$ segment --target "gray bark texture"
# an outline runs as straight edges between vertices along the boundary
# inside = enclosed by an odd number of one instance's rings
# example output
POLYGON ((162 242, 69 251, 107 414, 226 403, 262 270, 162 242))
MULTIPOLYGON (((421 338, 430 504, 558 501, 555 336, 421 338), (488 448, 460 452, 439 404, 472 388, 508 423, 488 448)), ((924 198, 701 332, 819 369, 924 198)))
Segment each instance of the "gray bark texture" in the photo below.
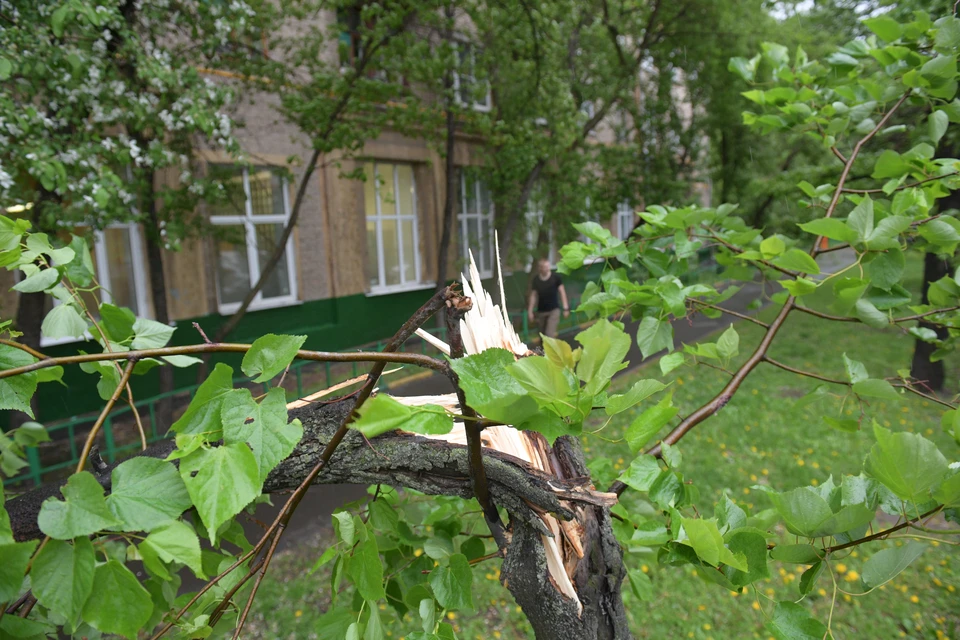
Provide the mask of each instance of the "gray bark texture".
MULTIPOLYGON (((554 447, 555 467, 563 471, 553 477, 512 456, 485 449, 483 457, 492 499, 510 513, 512 534, 506 550, 501 578, 525 612, 540 639, 588 640, 630 638, 619 587, 625 574, 621 551, 611 528, 608 499, 591 491, 577 439, 561 438, 554 447), (584 557, 577 562, 573 580, 584 608, 580 616, 575 603, 563 596, 549 578, 540 534, 549 534, 538 513, 551 513, 563 519, 579 517, 584 526, 584 557)), ((428 494, 472 497, 467 447, 400 432, 387 433, 366 442, 359 432, 350 431, 317 479, 317 484, 378 483, 411 488, 428 494)), ((313 404, 291 410, 289 418, 300 418, 305 434, 294 452, 274 469, 265 482, 264 494, 296 488, 317 462, 326 444, 354 406, 353 398, 337 402, 313 404)), ((36 520, 42 502, 51 497, 60 498, 60 483, 42 487, 6 502, 16 540, 42 539, 36 520)), ((88 467, 109 493, 112 471, 118 464, 106 465, 96 456, 88 467)), ((163 459, 175 448, 173 441, 163 441, 138 454, 163 459)))

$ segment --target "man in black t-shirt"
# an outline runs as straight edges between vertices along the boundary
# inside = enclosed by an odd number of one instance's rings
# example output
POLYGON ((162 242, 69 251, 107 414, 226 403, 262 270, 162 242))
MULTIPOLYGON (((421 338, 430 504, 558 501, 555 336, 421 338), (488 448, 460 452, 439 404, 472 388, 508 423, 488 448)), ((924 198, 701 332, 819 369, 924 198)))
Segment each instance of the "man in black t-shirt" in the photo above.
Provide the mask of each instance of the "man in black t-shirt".
POLYGON ((537 271, 532 280, 528 304, 528 317, 531 323, 536 323, 540 333, 550 337, 556 337, 559 323, 560 313, 562 307, 564 319, 569 316, 569 305, 566 293, 560 275, 552 272, 549 260, 544 258, 537 261, 537 271), (535 304, 537 313, 534 315, 535 304))

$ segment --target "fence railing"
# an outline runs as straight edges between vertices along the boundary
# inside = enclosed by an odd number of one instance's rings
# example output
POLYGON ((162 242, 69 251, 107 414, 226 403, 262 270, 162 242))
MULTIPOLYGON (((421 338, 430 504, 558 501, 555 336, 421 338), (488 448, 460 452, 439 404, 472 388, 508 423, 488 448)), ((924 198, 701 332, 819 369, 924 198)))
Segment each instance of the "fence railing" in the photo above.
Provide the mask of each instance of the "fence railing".
MULTIPOLYGON (((4 480, 4 485, 42 484, 46 481, 67 474, 67 470, 76 466, 82 443, 96 419, 96 414, 87 414, 48 424, 47 429, 52 441, 37 448, 26 448, 26 466, 21 474, 4 480)), ((358 363, 340 364, 294 361, 283 382, 289 400, 299 398, 359 376, 360 370, 358 363)), ((100 454, 111 464, 128 452, 134 453, 142 444, 130 406, 117 407, 106 417, 99 436, 100 454)), ((169 424, 158 425, 161 404, 166 403, 174 416, 179 416, 192 399, 199 385, 192 385, 135 402, 148 444, 167 438, 169 424)), ((516 311, 509 314, 514 327, 525 343, 537 338, 536 327, 530 327, 525 311, 516 311)), ((577 329, 588 320, 585 315, 572 310, 570 316, 560 321, 559 332, 564 335, 577 329)), ((401 346, 400 352, 438 353, 436 349, 420 338, 413 338, 401 346)), ((401 366, 401 372, 382 378, 381 388, 386 389, 401 383, 412 374, 415 367, 401 366)), ((686 279, 698 279, 716 265, 710 260, 701 259, 695 269, 688 273, 686 279)), ((365 350, 383 351, 386 339, 360 346, 365 350)), ((431 327, 430 332, 446 342, 446 327, 431 327)), ((234 383, 252 388, 259 386, 247 378, 237 378, 234 383)), ((571 298, 571 308, 576 309, 579 299, 571 298)), ((268 383, 262 383, 264 394, 269 388, 268 383)))

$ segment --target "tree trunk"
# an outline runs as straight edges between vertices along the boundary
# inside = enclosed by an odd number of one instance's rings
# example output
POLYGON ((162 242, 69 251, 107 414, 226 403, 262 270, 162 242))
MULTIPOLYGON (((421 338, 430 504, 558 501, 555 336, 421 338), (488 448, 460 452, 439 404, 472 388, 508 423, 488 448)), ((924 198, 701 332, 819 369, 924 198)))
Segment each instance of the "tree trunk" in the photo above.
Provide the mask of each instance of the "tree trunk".
MULTIPOLYGON (((438 260, 436 286, 438 291, 447 286, 447 267, 449 260, 449 249, 453 232, 454 216, 457 190, 457 179, 455 163, 455 146, 456 118, 453 108, 453 69, 447 69, 444 76, 446 120, 445 161, 445 175, 446 191, 444 204, 442 233, 438 250, 438 260)), ((453 7, 449 3, 445 10, 448 26, 445 36, 448 42, 452 42, 453 7)))
MULTIPOLYGON (((916 339, 915 346, 911 367, 911 377, 935 392, 943 390, 945 382, 945 367, 942 361, 931 362, 930 357, 936 349, 935 345, 916 339)), ((949 261, 932 253, 925 253, 924 258, 924 268, 921 304, 929 304, 928 293, 931 284, 949 274, 950 267, 949 261)), ((947 328, 920 320, 917 326, 934 330, 940 339, 945 339, 948 335, 947 328)))
POLYGON ((510 210, 503 228, 503 234, 501 238, 501 255, 503 260, 511 261, 510 254, 514 238, 521 222, 525 215, 529 199, 542 171, 546 164, 546 160, 539 160, 527 175, 519 197, 510 210))
MULTIPOLYGON (((512 456, 490 449, 482 450, 491 498, 511 515, 511 530, 501 576, 526 614, 541 640, 585 640, 630 638, 619 587, 625 574, 621 551, 612 531, 609 510, 616 498, 581 485, 587 473, 577 439, 560 437, 552 451, 556 475, 545 473, 512 456), (562 595, 548 575, 542 535, 547 533, 540 513, 551 513, 560 518, 577 518, 582 530, 583 558, 567 560, 568 571, 584 609, 578 614, 576 603, 562 595)), ((396 431, 379 436, 368 442, 359 432, 350 430, 317 480, 316 484, 381 483, 399 487, 409 487, 428 494, 473 497, 467 447, 396 431)), ((311 404, 291 410, 290 417, 301 419, 305 434, 292 454, 270 473, 264 485, 264 493, 284 492, 296 487, 311 470, 334 433, 355 405, 352 398, 331 404, 311 404)), ((59 497, 60 484, 48 485, 12 499, 6 505, 16 540, 42 539, 37 520, 42 502, 50 496, 59 497)), ((108 465, 90 464, 91 471, 108 492, 111 484, 111 472, 119 463, 108 465)), ((167 439, 138 454, 163 459, 175 448, 175 443, 167 439)))
MULTIPOLYGON (((164 324, 170 324, 170 319, 167 304, 167 297, 165 277, 163 266, 163 254, 162 239, 153 184, 154 176, 152 170, 145 178, 143 205, 147 215, 144 221, 147 259, 150 280, 151 296, 155 320, 164 324)), ((169 364, 159 367, 159 390, 162 395, 174 391, 173 367, 169 364)), ((173 409, 171 397, 166 397, 157 404, 156 417, 160 425, 168 425, 173 423, 172 413, 173 409)))

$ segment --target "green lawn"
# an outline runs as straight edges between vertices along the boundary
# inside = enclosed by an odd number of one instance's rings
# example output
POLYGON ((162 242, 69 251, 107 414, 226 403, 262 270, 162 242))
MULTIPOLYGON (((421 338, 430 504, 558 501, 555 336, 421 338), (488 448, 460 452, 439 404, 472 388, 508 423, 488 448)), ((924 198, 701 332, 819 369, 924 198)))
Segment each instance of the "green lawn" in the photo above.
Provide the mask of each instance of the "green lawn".
MULTIPOLYGON (((770 506, 763 494, 749 487, 763 483, 779 490, 825 481, 831 474, 857 473, 873 440, 869 428, 851 434, 826 427, 821 416, 842 413, 857 418, 859 406, 832 397, 797 412, 790 409, 797 399, 815 386, 813 381, 762 364, 720 413, 695 429, 680 443, 684 475, 698 486, 705 509, 725 491, 750 513, 770 506)), ((841 558, 838 553, 831 562, 839 588, 832 626, 836 638, 960 638, 960 559, 946 543, 930 548, 907 570, 889 584, 862 598, 842 593, 859 590, 857 576, 866 557, 891 543, 875 543, 841 558)), ((743 594, 733 594, 697 578, 689 568, 658 567, 653 556, 627 554, 627 563, 649 572, 655 586, 655 602, 644 603, 627 596, 628 616, 637 638, 769 638, 763 626, 777 599, 798 599, 798 577, 805 567, 771 565, 772 578, 743 594)), ((892 330, 880 335, 855 324, 829 323, 794 313, 769 354, 783 363, 843 378, 842 352, 865 363, 872 376, 892 375, 896 369, 909 366, 913 339, 892 330)), ((274 563, 254 607, 252 631, 265 638, 303 638, 319 632, 317 621, 329 602, 326 574, 305 575, 327 540, 320 538, 314 543, 282 555, 274 563)), ((498 561, 487 561, 474 569, 474 600, 479 612, 454 618, 461 638, 477 639, 532 637, 520 611, 498 580, 498 561)), ((960 458, 956 444, 939 430, 939 407, 916 396, 905 396, 900 402, 865 406, 865 427, 871 418, 892 429, 914 431, 936 441, 949 460, 960 458)), ((685 367, 670 376, 682 416, 714 395, 727 377, 714 369, 685 367)), ((612 469, 622 469, 631 459, 626 445, 618 441, 632 416, 627 415, 607 426, 601 434, 583 437, 588 459, 609 458, 612 469)), ((825 571, 807 602, 826 621, 832 601, 833 583, 825 571)), ((740 322, 741 351, 749 351, 761 335, 759 326, 740 322)), ((625 387, 638 378, 660 376, 655 363, 618 379, 617 387, 625 387)), ((957 362, 950 362, 950 380, 956 392, 957 362)), ((639 505, 643 497, 628 491, 623 500, 639 505)), ((419 625, 409 619, 402 629, 415 630, 419 625)), ((598 429, 602 420, 586 428, 598 429)))

